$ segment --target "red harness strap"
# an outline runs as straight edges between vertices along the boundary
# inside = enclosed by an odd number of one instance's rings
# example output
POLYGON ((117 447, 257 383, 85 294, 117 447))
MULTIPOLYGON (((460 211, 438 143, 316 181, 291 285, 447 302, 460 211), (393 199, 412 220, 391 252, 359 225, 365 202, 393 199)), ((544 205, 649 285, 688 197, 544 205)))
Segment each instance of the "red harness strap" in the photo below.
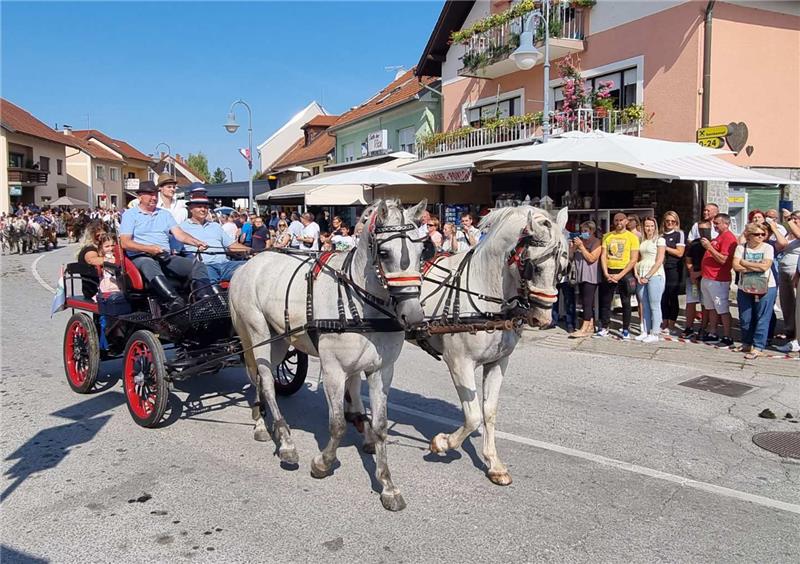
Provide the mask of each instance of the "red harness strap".
POLYGON ((316 260, 313 267, 312 271, 312 275, 315 280, 321 272, 324 266, 329 262, 332 257, 336 255, 336 252, 332 251, 326 251, 319 256, 316 260))
POLYGON ((439 252, 432 257, 428 260, 424 262, 421 271, 423 276, 427 275, 429 271, 438 261, 447 257, 452 256, 453 253, 447 252, 439 252))

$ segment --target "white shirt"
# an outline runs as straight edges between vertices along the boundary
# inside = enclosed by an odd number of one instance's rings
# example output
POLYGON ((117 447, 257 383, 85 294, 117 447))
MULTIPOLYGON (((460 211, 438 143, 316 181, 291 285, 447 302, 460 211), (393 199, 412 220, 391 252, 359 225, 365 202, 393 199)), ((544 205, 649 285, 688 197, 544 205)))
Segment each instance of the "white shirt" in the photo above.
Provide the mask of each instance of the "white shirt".
POLYGON ((319 226, 316 222, 312 222, 302 228, 300 238, 309 238, 313 237, 313 243, 310 244, 305 242, 301 242, 300 248, 304 250, 319 250, 319 240, 320 230, 319 226))
POLYGON ((235 240, 237 236, 238 228, 235 222, 231 221, 222 224, 222 229, 228 234, 235 240))
POLYGON ((290 247, 295 248, 300 248, 300 243, 297 238, 300 237, 303 230, 303 224, 298 220, 293 220, 289 225, 288 230, 291 235, 290 247))
POLYGON ((188 211, 184 200, 179 200, 174 198, 171 205, 167 206, 162 198, 161 194, 159 194, 157 206, 161 208, 166 209, 172 214, 177 223, 181 223, 188 218, 188 211))
POLYGON ((331 238, 331 242, 334 246, 336 250, 348 250, 356 246, 355 239, 351 236, 336 235, 331 238))
MULTIPOLYGON (((456 239, 459 244, 459 249, 466 249, 471 246, 469 241, 463 230, 463 226, 457 228, 456 239)), ((476 244, 480 241, 481 235, 480 231, 474 226, 471 226, 468 230, 470 235, 475 239, 476 244)))
MULTIPOLYGON (((700 238, 698 223, 699 222, 695 222, 692 227, 687 238, 687 242, 690 242, 696 239, 700 238)), ((712 222, 711 225, 711 239, 717 239, 718 233, 712 222)))

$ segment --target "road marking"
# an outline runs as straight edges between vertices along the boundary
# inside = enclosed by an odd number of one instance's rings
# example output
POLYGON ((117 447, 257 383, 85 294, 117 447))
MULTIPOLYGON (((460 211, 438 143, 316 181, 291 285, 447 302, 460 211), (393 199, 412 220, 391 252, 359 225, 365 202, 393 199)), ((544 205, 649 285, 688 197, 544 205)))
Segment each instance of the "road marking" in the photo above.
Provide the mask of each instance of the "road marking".
MULTIPOLYGON (((496 437, 525 445, 550 451, 612 467, 653 478, 662 480, 695 489, 792 513, 800 514, 800 505, 781 501, 676 475, 587 452, 582 451, 501 431, 496 431, 496 437)), ((461 426, 463 422, 450 419, 392 403, 388 403, 388 408, 399 412, 448 425, 461 426)))
POLYGON ((31 265, 31 271, 33 276, 39 284, 52 294, 56 294, 56 289, 52 287, 48 284, 44 280, 39 274, 37 270, 37 265, 39 261, 45 258, 46 254, 42 254, 42 255, 36 258, 31 265))

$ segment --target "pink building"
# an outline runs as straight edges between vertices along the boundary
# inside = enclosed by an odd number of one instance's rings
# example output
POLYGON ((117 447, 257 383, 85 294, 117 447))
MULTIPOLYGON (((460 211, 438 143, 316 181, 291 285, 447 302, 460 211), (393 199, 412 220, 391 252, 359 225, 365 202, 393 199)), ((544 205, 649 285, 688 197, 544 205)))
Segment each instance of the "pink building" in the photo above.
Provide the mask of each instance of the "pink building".
MULTIPOLYGON (((583 127, 678 141, 695 141, 701 126, 730 125, 728 135, 712 142, 738 152, 725 158, 736 164, 790 180, 800 180, 800 82, 800 2, 748 2, 668 1, 636 2, 575 0, 550 4, 550 80, 548 85, 549 111, 560 112, 564 100, 563 81, 556 70, 560 60, 570 55, 589 92, 598 88, 602 82, 611 81, 611 107, 581 110, 583 127)), ((534 113, 544 110, 543 64, 521 71, 509 56, 519 42, 530 0, 446 1, 417 67, 417 74, 442 77, 444 131, 453 133, 430 141, 422 156, 432 158, 462 151, 479 151, 502 144, 529 143, 542 132, 534 113), (516 124, 502 136, 485 132, 487 120, 528 114, 529 128, 516 124)), ((600 207, 650 208, 663 212, 665 202, 692 216, 700 200, 716 201, 742 216, 749 207, 777 207, 779 200, 792 200, 800 208, 800 189, 787 186, 751 186, 712 182, 690 188, 626 179, 606 173, 600 207)), ((532 171, 525 177, 492 178, 492 194, 525 192, 537 196, 537 173, 532 171)), ((551 195, 559 204, 559 195, 569 188, 571 174, 553 175, 551 195)), ((541 48, 542 24, 535 21, 537 47, 541 48)), ((571 124, 557 121, 553 124, 556 133, 571 124)), ((581 174, 581 193, 587 180, 581 174)))

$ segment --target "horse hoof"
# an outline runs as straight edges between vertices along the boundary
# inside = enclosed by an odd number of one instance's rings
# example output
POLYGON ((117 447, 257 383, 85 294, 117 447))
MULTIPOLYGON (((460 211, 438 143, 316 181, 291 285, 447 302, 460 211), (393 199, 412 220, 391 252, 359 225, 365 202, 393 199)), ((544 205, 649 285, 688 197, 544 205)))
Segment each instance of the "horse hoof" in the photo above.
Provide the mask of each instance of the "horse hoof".
POLYGON ((503 486, 507 486, 512 483, 512 479, 510 473, 506 471, 502 472, 491 472, 487 473, 489 480, 493 483, 497 485, 503 486))
POLYGON ((386 510, 395 512, 400 511, 406 508, 406 503, 403 498, 401 494, 396 494, 392 495, 388 494, 381 494, 380 498, 383 506, 386 510))
POLYGON ((431 442, 430 447, 431 452, 439 454, 443 454, 449 450, 446 434, 440 433, 433 438, 431 442))
POLYGON ((317 479, 321 479, 325 478, 331 474, 330 468, 326 468, 320 464, 317 463, 316 459, 312 461, 311 466, 310 473, 313 478, 317 479))
POLYGON ((362 447, 362 450, 364 453, 374 455, 376 452, 376 448, 374 443, 364 443, 362 447))
POLYGON ((254 430, 254 440, 261 442, 269 442, 271 439, 270 433, 265 429, 259 430, 254 430))
POLYGON ((291 465, 297 465, 299 462, 299 457, 297 452, 295 448, 290 448, 288 449, 279 449, 278 454, 279 458, 283 463, 291 465))

